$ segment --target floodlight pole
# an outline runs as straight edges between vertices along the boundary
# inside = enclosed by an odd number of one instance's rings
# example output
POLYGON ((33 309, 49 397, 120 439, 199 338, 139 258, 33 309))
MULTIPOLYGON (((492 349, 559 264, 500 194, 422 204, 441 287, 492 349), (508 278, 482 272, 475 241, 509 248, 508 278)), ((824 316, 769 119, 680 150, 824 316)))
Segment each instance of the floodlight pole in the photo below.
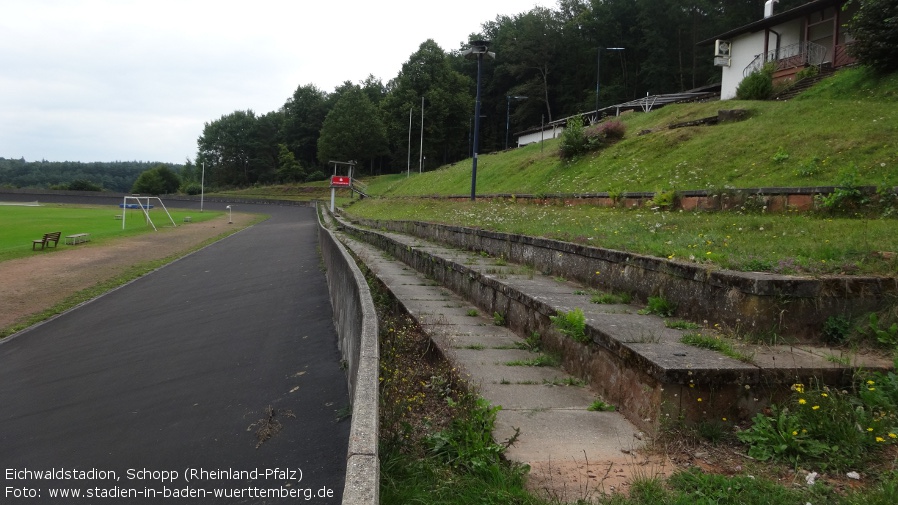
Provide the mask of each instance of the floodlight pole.
POLYGON ((475 106, 474 129, 472 161, 471 201, 476 201, 476 175, 479 145, 480 118, 481 98, 481 71, 483 55, 486 54, 495 59, 495 54, 487 51, 489 41, 478 40, 471 42, 471 47, 466 51, 462 52, 463 57, 477 57, 477 70, 476 93, 475 106))
MULTIPOLYGON (((600 47, 597 52, 597 73, 596 86, 595 109, 596 119, 598 122, 599 116, 599 100, 600 78, 600 59, 601 51, 604 49, 600 47)), ((622 51, 626 49, 622 47, 608 47, 603 50, 616 51, 622 51)))

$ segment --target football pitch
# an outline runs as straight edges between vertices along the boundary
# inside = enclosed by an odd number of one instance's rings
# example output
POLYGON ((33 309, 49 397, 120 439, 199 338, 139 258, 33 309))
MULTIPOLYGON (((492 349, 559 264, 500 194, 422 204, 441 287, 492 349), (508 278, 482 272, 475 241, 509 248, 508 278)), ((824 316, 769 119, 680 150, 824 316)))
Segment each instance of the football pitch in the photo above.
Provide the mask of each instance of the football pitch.
POLYGON ((142 209, 124 209, 116 205, 75 205, 54 203, 37 205, 31 204, 0 204, 0 262, 36 254, 48 254, 65 247, 82 247, 92 244, 100 244, 111 239, 132 236, 154 231, 153 224, 160 230, 172 227, 172 221, 178 226, 188 226, 192 223, 204 221, 220 216, 222 212, 200 212, 192 210, 168 208, 168 213, 158 205, 146 211, 153 223, 148 222, 142 209), (32 250, 34 240, 40 240, 45 233, 62 232, 58 246, 32 250), (67 235, 89 234, 89 242, 75 246, 65 244, 67 235))

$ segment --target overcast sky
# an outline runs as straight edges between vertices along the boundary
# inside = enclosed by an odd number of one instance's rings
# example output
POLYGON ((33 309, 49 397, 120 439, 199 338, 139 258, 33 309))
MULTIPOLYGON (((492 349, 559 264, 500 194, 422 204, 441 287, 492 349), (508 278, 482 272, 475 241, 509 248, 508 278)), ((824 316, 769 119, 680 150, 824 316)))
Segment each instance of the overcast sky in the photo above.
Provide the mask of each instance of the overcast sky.
POLYGON ((329 93, 344 80, 358 83, 371 74, 385 82, 397 75, 402 65, 422 42, 432 37, 446 52, 456 49, 485 23, 500 14, 514 15, 538 6, 555 8, 556 0, 456 0, 440 2, 405 0, 240 0, 0 0, 0 157, 56 161, 102 161, 131 160, 181 163, 196 156, 196 142, 205 124, 233 111, 251 109, 260 115, 280 108, 298 86, 312 84, 329 93))

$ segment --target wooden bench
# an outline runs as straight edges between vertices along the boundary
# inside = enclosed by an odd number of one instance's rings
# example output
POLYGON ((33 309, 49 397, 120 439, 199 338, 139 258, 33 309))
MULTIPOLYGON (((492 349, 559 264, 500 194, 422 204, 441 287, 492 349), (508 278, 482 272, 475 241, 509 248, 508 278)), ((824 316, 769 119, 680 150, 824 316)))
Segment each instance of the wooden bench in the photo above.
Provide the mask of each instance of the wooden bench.
POLYGON ((66 244, 76 245, 77 244, 87 242, 90 240, 90 233, 80 233, 71 235, 65 237, 66 244))
POLYGON ((56 247, 60 238, 61 232, 51 232, 43 235, 42 239, 33 240, 33 251, 39 243, 41 246, 42 251, 46 245, 48 248, 50 242, 53 242, 53 246, 56 247))

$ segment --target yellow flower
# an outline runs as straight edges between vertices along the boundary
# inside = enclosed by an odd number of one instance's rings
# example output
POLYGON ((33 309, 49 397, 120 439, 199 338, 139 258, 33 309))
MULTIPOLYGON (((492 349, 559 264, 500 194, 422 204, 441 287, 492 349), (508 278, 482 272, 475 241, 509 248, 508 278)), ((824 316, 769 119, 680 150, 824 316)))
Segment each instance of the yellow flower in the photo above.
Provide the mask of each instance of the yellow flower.
POLYGON ((697 398, 697 402, 701 402, 702 400, 702 398, 697 398))
POLYGON ((869 385, 874 385, 875 383, 875 381, 871 380, 866 381, 866 384, 869 385))
POLYGON ((798 432, 797 431, 793 431, 792 434, 793 436, 797 436, 798 434, 798 432))
POLYGON ((872 429, 874 428, 871 427, 867 428, 868 433, 869 432, 871 432, 874 430, 872 429))
POLYGON ((792 389, 799 393, 804 393, 804 386, 805 385, 798 383, 792 385, 792 389))
POLYGON ((898 435, 894 434, 896 433, 889 433, 888 436, 893 439, 894 439, 898 438, 898 435))
POLYGON ((723 416, 722 421, 726 422, 724 421, 727 421, 727 419, 728 418, 724 417, 723 416))
POLYGON ((881 437, 877 436, 876 438, 876 442, 880 442, 880 443, 885 441, 885 439, 881 437))
POLYGON ((802 398, 798 400, 798 403, 802 405, 803 405, 807 403, 805 399, 802 398))
POLYGON ((815 405, 811 408, 814 410, 818 410, 820 408, 819 405, 815 405))
POLYGON ((821 393, 821 396, 825 398, 829 396, 828 395, 827 393, 821 393))

